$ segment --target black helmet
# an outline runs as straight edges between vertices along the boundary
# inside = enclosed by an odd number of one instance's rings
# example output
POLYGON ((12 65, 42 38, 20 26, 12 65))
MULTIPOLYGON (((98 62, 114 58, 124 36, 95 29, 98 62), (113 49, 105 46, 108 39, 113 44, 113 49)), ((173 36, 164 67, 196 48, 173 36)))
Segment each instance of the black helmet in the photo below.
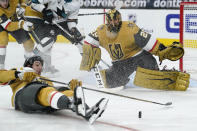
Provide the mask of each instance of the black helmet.
POLYGON ((115 9, 113 9, 109 10, 106 14, 106 18, 107 24, 106 22, 107 28, 110 32, 114 31, 112 32, 119 32, 120 28, 122 24, 122 20, 121 15, 119 11, 115 9), (118 23, 116 25, 112 25, 111 22, 111 21, 115 21, 113 20, 118 20, 118 23))
POLYGON ((33 56, 28 58, 25 60, 25 61, 23 66, 26 67, 32 67, 32 66, 35 60, 36 61, 40 61, 43 66, 43 59, 39 56, 33 56))

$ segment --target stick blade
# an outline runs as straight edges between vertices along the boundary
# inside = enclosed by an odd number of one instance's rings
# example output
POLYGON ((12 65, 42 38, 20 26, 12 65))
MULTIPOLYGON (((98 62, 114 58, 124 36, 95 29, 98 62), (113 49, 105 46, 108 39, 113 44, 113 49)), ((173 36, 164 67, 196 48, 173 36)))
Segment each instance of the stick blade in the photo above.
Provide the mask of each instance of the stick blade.
POLYGON ((172 105, 172 102, 167 102, 165 105, 167 106, 172 105))

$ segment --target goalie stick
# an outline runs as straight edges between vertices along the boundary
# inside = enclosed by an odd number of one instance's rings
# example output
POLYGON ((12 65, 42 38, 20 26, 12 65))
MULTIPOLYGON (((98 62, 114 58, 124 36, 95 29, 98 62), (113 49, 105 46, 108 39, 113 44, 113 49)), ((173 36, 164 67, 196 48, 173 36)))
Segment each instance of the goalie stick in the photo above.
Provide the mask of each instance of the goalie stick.
MULTIPOLYGON (((99 90, 91 88, 83 87, 82 88, 84 89, 98 92, 111 95, 117 96, 121 97, 135 100, 139 101, 146 102, 154 104, 162 105, 167 106, 172 105, 172 102, 162 103, 148 100, 137 98, 129 96, 119 94, 115 93, 113 93, 106 91, 99 90)), ((39 79, 48 81, 56 83, 61 84, 68 86, 69 86, 69 83, 66 83, 58 81, 47 79, 43 78, 39 78, 39 79)))
POLYGON ((103 15, 107 13, 88 13, 86 14, 78 14, 78 16, 83 16, 96 15, 103 15))
MULTIPOLYGON (((96 82, 98 86, 98 88, 104 88, 104 83, 102 79, 98 65, 97 63, 94 68, 90 70, 94 72, 94 76, 96 80, 96 82)), ((55 22, 57 21, 53 21, 53 25, 54 24, 64 32, 69 38, 67 39, 74 40, 73 36, 71 36, 69 32, 68 32, 62 27, 60 27, 62 26, 57 23, 55 22)), ((101 59, 102 62, 109 67, 109 65, 101 59)), ((83 44, 81 42, 77 42, 82 46, 83 44)), ((72 41, 71 41, 71 42, 75 43, 72 41)))

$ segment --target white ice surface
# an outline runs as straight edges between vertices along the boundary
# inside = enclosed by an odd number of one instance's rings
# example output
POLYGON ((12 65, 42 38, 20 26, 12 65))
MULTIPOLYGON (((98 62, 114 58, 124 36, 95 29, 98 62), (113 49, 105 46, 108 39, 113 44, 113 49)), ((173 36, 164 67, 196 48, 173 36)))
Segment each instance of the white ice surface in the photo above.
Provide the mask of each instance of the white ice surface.
MULTIPOLYGON (((86 101, 91 106, 101 98, 105 97, 109 99, 109 103, 107 108, 103 115, 92 125, 88 124, 85 120, 69 110, 64 110, 51 114, 28 114, 15 110, 11 105, 11 97, 12 93, 10 88, 8 86, 4 87, 0 87, 0 131, 110 131, 108 130, 115 131, 196 131, 197 127, 196 123, 197 121, 197 82, 191 79, 191 84, 187 91, 183 92, 177 91, 166 91, 152 90, 133 86, 134 85, 130 81, 128 85, 132 87, 116 92, 117 93, 133 97, 152 101, 162 103, 172 102, 172 106, 163 106, 161 105, 138 101, 131 99, 90 91, 85 91, 86 101), (138 112, 142 110, 142 118, 138 118, 138 112)), ((67 82, 73 78, 77 78, 83 81, 84 85, 95 87, 97 86, 92 73, 79 71, 79 67, 81 58, 76 47, 70 44, 55 44, 52 52, 53 64, 62 72, 56 77, 50 79, 67 82)), ((10 43, 7 49, 6 66, 7 70, 14 67, 19 67, 24 63, 23 51, 23 47, 15 43, 10 43)), ((103 53, 106 58, 102 58, 110 63, 107 54, 103 53)), ((165 61, 162 65, 166 65, 165 61)))

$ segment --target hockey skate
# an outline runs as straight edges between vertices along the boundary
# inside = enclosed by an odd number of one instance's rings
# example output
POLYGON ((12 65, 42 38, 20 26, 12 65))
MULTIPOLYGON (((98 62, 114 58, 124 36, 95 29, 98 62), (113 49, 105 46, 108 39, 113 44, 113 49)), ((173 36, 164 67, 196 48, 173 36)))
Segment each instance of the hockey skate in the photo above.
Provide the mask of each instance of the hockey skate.
POLYGON ((82 87, 77 87, 76 89, 75 87, 74 97, 75 111, 77 114, 78 115, 82 116, 84 118, 88 121, 89 121, 90 124, 93 124, 102 114, 105 110, 108 102, 108 99, 103 98, 98 101, 95 105, 90 108, 89 107, 85 102, 85 98, 84 93, 82 87))
POLYGON ((86 116, 86 110, 88 107, 85 102, 85 98, 84 94, 83 89, 82 87, 76 87, 74 93, 74 99, 75 111, 77 114, 78 115, 83 116, 81 117, 86 116))
POLYGON ((89 121, 90 124, 93 124, 100 116, 101 118, 101 116, 105 110, 107 106, 108 100, 109 99, 103 98, 101 99, 99 100, 101 101, 99 101, 92 107, 86 111, 86 114, 85 119, 89 121))

